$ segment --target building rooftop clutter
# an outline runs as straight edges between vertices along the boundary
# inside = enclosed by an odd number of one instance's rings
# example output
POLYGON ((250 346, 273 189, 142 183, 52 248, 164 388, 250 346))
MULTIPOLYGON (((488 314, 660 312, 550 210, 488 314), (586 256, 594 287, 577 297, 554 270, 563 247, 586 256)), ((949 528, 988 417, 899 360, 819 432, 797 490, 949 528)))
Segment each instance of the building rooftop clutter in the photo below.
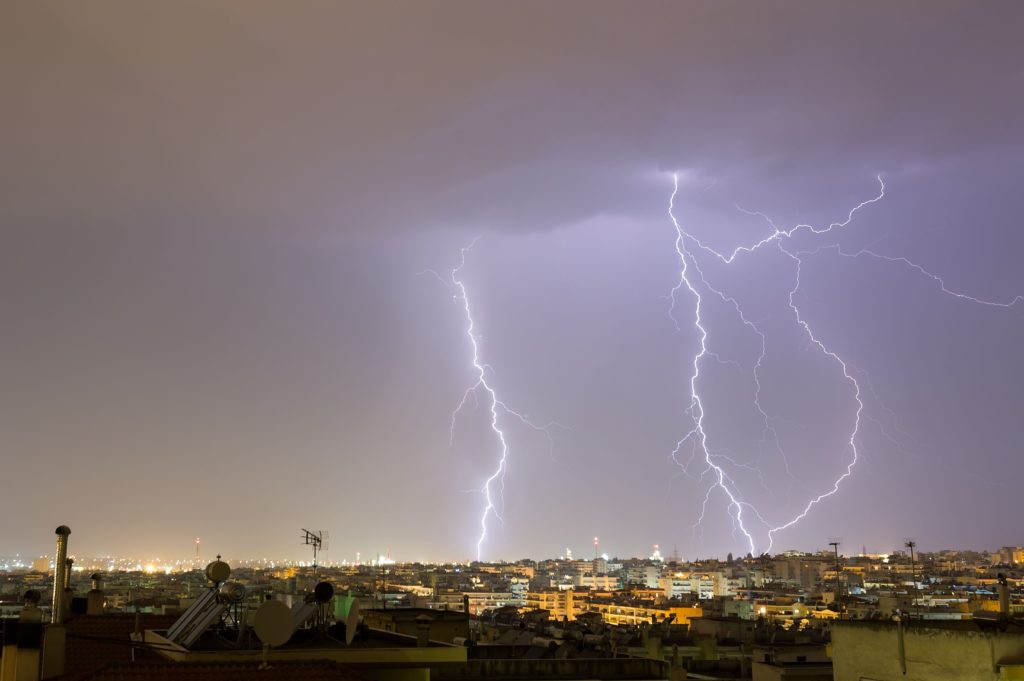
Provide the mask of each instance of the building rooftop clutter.
MULTIPOLYGON (((193 565, 183 572, 115 568, 115 560, 76 559, 77 578, 66 570, 61 625, 44 628, 66 633, 66 670, 61 678, 76 681, 100 674, 155 678, 150 666, 194 675, 245 672, 267 662, 276 669, 320 660, 323 673, 336 674, 338 665, 371 679, 382 668, 396 675, 466 681, 495 677, 512 678, 650 678, 681 670, 729 678, 755 666, 763 673, 826 674, 832 622, 865 619, 882 622, 901 616, 906 632, 923 627, 933 632, 1016 633, 1015 615, 1024 614, 1021 590, 1022 566, 971 552, 917 553, 914 562, 900 554, 844 557, 840 565, 832 553, 790 554, 728 561, 660 562, 642 559, 595 561, 563 560, 434 565, 408 564, 320 566, 316 572, 300 565, 221 567, 214 577, 193 565), (264 643, 255 614, 276 611, 276 635, 264 661, 264 643), (83 574, 108 566, 109 572, 94 574, 93 590, 83 599, 83 574), (578 578, 599 572, 615 577, 606 584, 588 583, 578 578), (353 627, 347 625, 353 609, 358 613, 353 627)), ((19 617, 28 599, 17 597, 27 589, 48 595, 54 577, 22 566, 1 583, 4 616, 19 617)), ((34 621, 50 622, 53 612, 48 599, 33 600, 34 621)))
POLYGON ((336 598, 333 585, 325 581, 307 585, 313 589, 282 593, 258 586, 252 593, 242 581, 228 581, 232 570, 220 558, 206 566, 205 579, 194 584, 198 589, 183 611, 175 615, 105 612, 109 602, 100 586, 102 575, 93 575, 93 587, 86 598, 76 598, 71 579, 71 559, 65 560, 70 530, 63 525, 57 529, 57 565, 67 568, 54 574, 54 601, 48 612, 40 607, 41 593, 28 590, 17 618, 4 623, 3 654, 0 663, 0 681, 115 679, 344 679, 426 679, 433 669, 466 663, 466 647, 430 641, 430 627, 435 619, 424 613, 413 621, 416 636, 377 630, 360 622, 359 602, 350 594, 336 598), (352 670, 353 665, 368 671, 364 674, 352 670))
MULTIPOLYGON (((218 560, 207 567, 206 575, 212 583, 169 628, 146 630, 134 638, 167 660, 179 663, 248 663, 273 665, 298 661, 325 660, 357 667, 376 677, 388 670, 386 676, 404 669, 403 675, 429 674, 429 669, 466 662, 466 648, 431 640, 431 628, 436 619, 441 624, 445 613, 398 611, 360 611, 359 602, 351 594, 338 597, 339 612, 334 613, 335 590, 329 582, 321 581, 307 594, 289 594, 287 599, 277 599, 267 592, 256 608, 249 607, 246 588, 238 582, 228 582, 230 567, 218 560), (379 621, 397 627, 392 632, 376 628, 361 620, 368 615, 379 615, 379 621)), ((468 635, 465 615, 452 613, 448 619, 454 619, 468 635)))

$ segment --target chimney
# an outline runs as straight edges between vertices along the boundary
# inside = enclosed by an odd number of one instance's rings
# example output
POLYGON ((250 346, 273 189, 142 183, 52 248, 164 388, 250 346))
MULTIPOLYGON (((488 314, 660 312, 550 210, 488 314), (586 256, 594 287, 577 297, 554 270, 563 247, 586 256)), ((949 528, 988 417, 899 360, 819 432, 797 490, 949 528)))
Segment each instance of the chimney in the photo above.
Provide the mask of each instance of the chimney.
MULTIPOLYGON (((66 526, 62 525, 56 529, 57 541, 57 549, 54 563, 55 567, 53 601, 51 611, 51 623, 44 632, 40 630, 40 640, 37 644, 35 674, 30 681, 53 678, 63 675, 66 649, 66 633, 62 624, 66 610, 70 608, 70 570, 72 561, 67 557, 68 537, 72 531, 66 526), (42 662, 40 675, 39 660, 42 662)), ((23 681, 19 670, 18 681, 23 681)), ((25 677, 24 681, 29 681, 29 677, 25 677)), ((21 653, 19 643, 19 658, 21 653)))
POLYGON ((65 567, 63 583, 63 588, 64 594, 62 602, 63 613, 62 614, 62 619, 66 618, 71 612, 73 593, 71 587, 71 578, 74 559, 69 557, 65 562, 65 567))
POLYGON ((36 590, 28 590, 25 595, 25 604, 17 621, 7 621, 5 628, 4 653, 1 670, 3 681, 38 681, 40 677, 41 645, 42 641, 42 612, 38 605, 42 595, 36 590))
POLYGON ((87 595, 87 604, 86 615, 99 615, 103 613, 105 606, 105 595, 102 589, 102 574, 97 572, 91 575, 91 589, 87 595))
POLYGON ((68 537, 72 531, 66 526, 62 525, 57 528, 55 532, 57 536, 57 550, 54 563, 55 567, 53 600, 51 612, 51 623, 60 624, 63 620, 65 596, 65 582, 68 571, 67 558, 68 537))
POLYGON ((20 619, 17 626, 16 641, 17 650, 15 680, 20 681, 39 681, 43 627, 42 622, 20 619))
POLYGON ((463 595, 463 615, 466 625, 469 639, 473 641, 473 632, 470 621, 469 595, 465 593, 463 595))
POLYGON ((35 678, 46 680, 63 676, 65 671, 67 633, 64 625, 51 623, 42 631, 42 656, 41 675, 35 678))
POLYGON ((0 653, 0 681, 12 681, 16 678, 18 649, 17 644, 17 620, 11 619, 7 619, 2 622, 2 653, 0 653))
POLYGON ((999 572, 998 577, 998 585, 997 590, 998 592, 1000 616, 1008 619, 1010 615, 1009 586, 1005 574, 999 572))
POLYGON ((430 624, 432 620, 429 616, 421 614, 415 618, 417 637, 417 647, 425 647, 429 646, 430 624))
POLYGON ((42 611, 37 607, 42 597, 38 591, 31 589, 24 594, 24 606, 18 619, 5 620, 3 628, 3 650, 0 662, 0 681, 19 681, 22 677, 38 679, 39 655, 38 646, 32 647, 32 631, 42 628, 42 611), (20 643, 25 643, 24 654, 21 649, 20 643))

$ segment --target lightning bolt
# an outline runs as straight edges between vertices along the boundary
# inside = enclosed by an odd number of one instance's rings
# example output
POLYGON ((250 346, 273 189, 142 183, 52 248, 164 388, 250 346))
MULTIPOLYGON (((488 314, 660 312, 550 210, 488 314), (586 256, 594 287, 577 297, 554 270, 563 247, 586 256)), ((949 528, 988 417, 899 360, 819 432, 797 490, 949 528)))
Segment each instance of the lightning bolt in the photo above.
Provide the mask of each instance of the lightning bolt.
POLYGON ((690 378, 690 402, 687 412, 692 420, 692 429, 678 441, 672 455, 675 461, 681 448, 688 442, 692 443, 695 449, 702 453, 707 472, 711 472, 715 481, 705 498, 698 524, 702 522, 711 491, 717 486, 729 500, 728 508, 737 528, 746 538, 752 554, 755 548, 754 538, 745 526, 743 518, 744 504, 740 502, 726 473, 715 461, 708 446, 708 437, 704 427, 705 411, 698 387, 702 360, 708 355, 708 333, 702 321, 703 298, 690 277, 690 268, 700 271, 687 246, 689 241, 693 241, 677 220, 674 213, 675 200, 679 189, 678 174, 673 176, 673 190, 669 203, 669 216, 676 230, 675 247, 681 264, 680 279, 671 291, 669 314, 678 327, 675 312, 678 293, 685 287, 695 299, 694 312, 694 324, 699 336, 699 351, 693 358, 693 371, 690 378))
POLYGON ((878 176, 879 194, 854 206, 843 220, 821 227, 801 223, 788 229, 780 229, 768 215, 737 207, 742 213, 763 218, 771 232, 752 244, 739 246, 725 252, 713 249, 683 227, 674 212, 679 191, 679 174, 673 174, 673 187, 668 204, 668 214, 676 233, 675 248, 680 262, 680 279, 670 292, 669 316, 679 331, 680 327, 677 316, 678 296, 685 288, 694 301, 692 323, 699 341, 689 377, 689 405, 684 412, 691 421, 691 428, 676 444, 670 457, 687 473, 695 458, 703 459, 704 469, 697 481, 710 477, 712 481, 707 489, 695 527, 700 528, 705 518, 712 495, 717 489, 725 496, 734 531, 743 535, 751 553, 756 554, 756 542, 746 522, 751 516, 768 530, 765 551, 772 550, 776 535, 798 524, 819 504, 839 492, 841 485, 852 475, 860 457, 859 442, 862 421, 866 418, 862 387, 849 363, 826 344, 807 321, 797 303, 804 257, 830 251, 847 258, 870 258, 902 266, 932 281, 942 293, 963 301, 987 306, 1009 308, 1024 302, 1024 296, 1017 296, 1008 301, 989 300, 951 289, 941 277, 905 257, 884 255, 868 249, 846 252, 836 243, 798 251, 788 246, 799 231, 822 236, 849 227, 858 212, 884 198, 886 188, 882 177, 878 176), (794 282, 788 293, 788 307, 795 323, 809 344, 834 364, 850 389, 854 407, 843 449, 849 453, 845 468, 825 491, 810 498, 795 516, 777 525, 770 524, 756 507, 743 499, 737 485, 718 461, 723 461, 737 468, 751 468, 751 464, 739 462, 716 451, 709 444, 710 438, 705 426, 705 410, 700 391, 701 368, 706 358, 721 360, 709 347, 710 334, 705 324, 705 294, 716 297, 733 309, 740 322, 759 338, 761 350, 753 369, 753 403, 763 422, 762 446, 767 442, 779 453, 788 474, 793 477, 789 462, 771 418, 762 405, 760 373, 767 354, 767 335, 744 311, 737 299, 710 284, 696 255, 703 254, 729 266, 740 257, 772 246, 794 265, 794 282), (684 463, 678 457, 686 445, 691 447, 690 458, 684 463))
POLYGON ((981 298, 948 288, 943 278, 930 272, 920 265, 902 256, 898 257, 884 255, 869 249, 860 249, 852 253, 843 250, 839 244, 832 244, 809 250, 800 251, 799 255, 815 255, 830 250, 843 257, 854 259, 865 257, 869 257, 892 264, 901 264, 915 271, 936 284, 941 292, 954 298, 984 306, 1010 308, 1024 301, 1024 296, 1018 295, 1007 301, 995 301, 981 298))
POLYGON ((509 407, 499 396, 489 375, 493 374, 492 368, 482 360, 480 348, 481 342, 473 315, 466 285, 460 274, 466 263, 467 255, 477 243, 478 237, 467 246, 460 249, 460 260, 458 265, 450 271, 448 281, 431 272, 454 291, 454 301, 460 305, 465 321, 465 332, 470 348, 470 360, 476 379, 464 392, 461 399, 451 415, 450 442, 454 442, 454 436, 458 417, 471 397, 478 402, 482 397, 489 415, 489 426, 499 446, 499 454, 496 466, 480 487, 485 502, 480 518, 480 532, 476 545, 477 560, 481 559, 483 547, 487 537, 488 521, 492 515, 499 522, 503 522, 504 489, 506 472, 510 453, 509 439, 503 424, 503 417, 512 418, 531 429, 543 433, 547 436, 550 448, 553 444, 550 431, 554 427, 566 428, 562 424, 552 421, 544 425, 537 425, 526 415, 509 407))
MULTIPOLYGON (((859 454, 857 440, 864 408, 860 384, 851 372, 847 363, 837 354, 826 346, 818 337, 802 315, 795 302, 795 297, 800 286, 800 279, 802 260, 779 243, 778 248, 796 263, 795 284, 789 291, 788 302, 798 324, 805 332, 809 340, 825 355, 837 363, 844 377, 852 386, 854 399, 857 405, 854 416, 852 429, 847 442, 851 457, 844 472, 834 481, 831 488, 807 502, 803 510, 788 522, 773 528, 768 533, 769 542, 766 551, 770 551, 773 545, 775 534, 791 527, 804 518, 813 507, 825 499, 837 493, 842 482, 852 475, 854 467, 859 459, 859 454)), ((879 198, 884 197, 884 183, 879 198)))

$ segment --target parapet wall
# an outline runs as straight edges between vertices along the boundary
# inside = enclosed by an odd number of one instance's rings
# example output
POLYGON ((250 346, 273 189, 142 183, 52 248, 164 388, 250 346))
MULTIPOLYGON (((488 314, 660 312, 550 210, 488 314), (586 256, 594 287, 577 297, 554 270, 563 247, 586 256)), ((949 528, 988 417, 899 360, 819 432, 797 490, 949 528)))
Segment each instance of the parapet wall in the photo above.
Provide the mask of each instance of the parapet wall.
POLYGON ((832 629, 832 656, 835 681, 859 681, 864 678, 901 679, 908 681, 989 681, 1007 677, 1007 672, 1024 659, 1024 633, 988 632, 966 627, 933 626, 920 621, 901 627, 895 622, 854 621, 836 621, 832 629))

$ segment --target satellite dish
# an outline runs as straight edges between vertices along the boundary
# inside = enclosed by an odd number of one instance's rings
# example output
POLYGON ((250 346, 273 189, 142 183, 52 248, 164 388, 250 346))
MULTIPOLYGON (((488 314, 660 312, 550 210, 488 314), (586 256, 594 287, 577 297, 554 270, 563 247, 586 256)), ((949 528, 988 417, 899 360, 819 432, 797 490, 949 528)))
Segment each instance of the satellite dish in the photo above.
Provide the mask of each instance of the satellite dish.
POLYGON ((349 609, 349 612, 345 624, 346 629, 345 638, 346 645, 350 645, 352 642, 356 633, 359 621, 359 608, 358 601, 353 601, 349 609))
POLYGON ((323 581, 325 582, 320 582, 315 586, 314 595, 316 601, 322 604, 327 603, 334 597, 334 587, 329 582, 323 581))
POLYGON ((208 564, 205 570, 205 574, 209 580, 215 583, 220 583, 226 581, 229 577, 231 573, 230 567, 227 563, 217 560, 208 564))
POLYGON ((287 605, 280 601, 274 600, 268 600, 261 604, 257 610, 253 619, 253 627, 258 638, 265 644, 275 647, 285 644, 291 637, 293 633, 292 614, 287 605))

